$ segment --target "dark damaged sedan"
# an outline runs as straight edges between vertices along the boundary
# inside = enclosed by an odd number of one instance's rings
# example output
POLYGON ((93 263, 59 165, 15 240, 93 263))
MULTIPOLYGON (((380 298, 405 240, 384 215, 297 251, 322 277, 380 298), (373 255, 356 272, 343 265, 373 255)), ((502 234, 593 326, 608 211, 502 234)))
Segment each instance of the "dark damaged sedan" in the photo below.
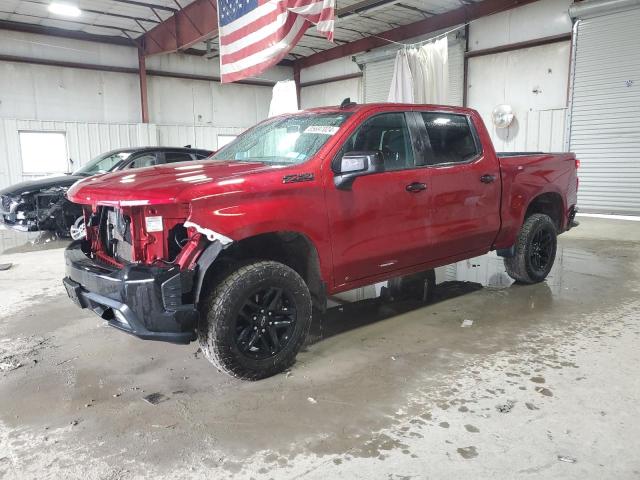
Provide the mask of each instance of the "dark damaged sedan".
POLYGON ((59 236, 70 236, 74 239, 84 238, 84 223, 81 207, 68 201, 65 193, 76 181, 97 174, 162 164, 202 159, 212 155, 211 151, 199 149, 166 147, 144 147, 114 150, 100 155, 73 173, 24 182, 0 190, 0 219, 7 227, 26 232, 47 230, 56 232, 59 236))

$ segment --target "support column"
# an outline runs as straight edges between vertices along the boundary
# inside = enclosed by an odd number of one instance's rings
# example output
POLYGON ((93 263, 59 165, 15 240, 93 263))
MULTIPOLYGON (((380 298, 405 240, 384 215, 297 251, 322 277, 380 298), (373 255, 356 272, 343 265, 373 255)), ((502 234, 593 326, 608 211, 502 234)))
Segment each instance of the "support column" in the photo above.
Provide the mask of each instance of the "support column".
POLYGON ((149 123, 148 105, 147 86, 146 60, 142 49, 138 49, 139 71, 140 92, 141 104, 141 113, 142 123, 149 123))
POLYGON ((293 76, 296 88, 297 102, 298 109, 301 109, 301 88, 300 73, 301 69, 299 63, 295 60, 293 67, 294 73, 293 71, 293 76))

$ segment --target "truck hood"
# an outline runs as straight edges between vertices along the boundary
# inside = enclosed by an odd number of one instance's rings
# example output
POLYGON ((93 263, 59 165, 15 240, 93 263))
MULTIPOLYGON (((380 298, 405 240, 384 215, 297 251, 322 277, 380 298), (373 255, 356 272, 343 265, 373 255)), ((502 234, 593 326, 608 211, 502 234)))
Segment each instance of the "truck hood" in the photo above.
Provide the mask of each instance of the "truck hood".
POLYGON ((97 205, 114 205, 119 206, 148 205, 172 203, 186 203, 195 198, 225 190, 244 182, 245 175, 267 172, 283 168, 278 165, 268 165, 258 162, 222 161, 203 160, 199 161, 156 166, 133 170, 127 170, 90 177, 75 184, 67 193, 68 198, 75 203, 97 205))

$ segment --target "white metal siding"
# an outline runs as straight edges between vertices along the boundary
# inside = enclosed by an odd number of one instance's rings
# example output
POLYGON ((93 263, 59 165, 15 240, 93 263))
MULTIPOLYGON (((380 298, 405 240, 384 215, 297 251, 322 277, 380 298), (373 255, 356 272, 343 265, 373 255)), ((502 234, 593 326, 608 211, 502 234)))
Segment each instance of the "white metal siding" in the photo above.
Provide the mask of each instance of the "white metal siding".
POLYGON ((112 149, 138 146, 157 145, 158 139, 155 124, 115 124, 8 119, 0 119, 0 188, 22 181, 30 177, 23 175, 19 136, 19 132, 27 130, 36 131, 51 131, 62 132, 66 133, 67 151, 70 159, 69 170, 74 170, 99 154, 112 149))
POLYGON ((69 171, 75 170, 97 155, 113 149, 146 146, 181 146, 190 145, 194 148, 200 148, 213 150, 217 149, 218 135, 238 135, 246 129, 238 127, 229 127, 139 124, 130 123, 119 124, 5 119, 0 119, 0 188, 34 177, 23 174, 19 137, 20 130, 65 132, 69 159, 69 171))
POLYGON ((362 103, 362 78, 353 78, 351 79, 343 80, 322 84, 303 87, 300 92, 301 102, 301 108, 304 109, 322 106, 338 105, 347 97, 358 103, 362 103))
POLYGON ((567 41, 494 54, 469 58, 467 86, 468 90, 467 105, 481 114, 497 151, 561 151, 565 149, 565 120, 571 44, 567 41), (492 111, 498 104, 508 104, 512 106, 515 116, 515 120, 509 128, 496 128, 492 120, 492 111))
POLYGON ((158 145, 163 146, 180 146, 191 145, 192 148, 200 148, 212 150, 216 150, 218 143, 217 139, 219 135, 238 135, 244 131, 244 128, 232 127, 194 126, 176 125, 157 125, 158 139, 158 145))
MULTIPOLYGON (((364 65, 364 78, 363 82, 364 98, 364 103, 383 102, 387 101, 393 75, 395 60, 395 52, 392 57, 377 61, 369 62, 364 65)), ((447 104, 461 106, 463 99, 464 65, 464 47, 463 42, 450 35, 448 41, 448 59, 449 79, 447 104)))
POLYGON ((577 32, 570 118, 570 148, 581 161, 579 194, 578 201, 581 210, 606 213, 640 215, 640 77, 638 73, 640 69, 640 8, 629 11, 581 20, 578 25, 577 32))
MULTIPOLYGON (((562 108, 542 110, 532 110, 520 113, 518 117, 517 124, 506 129, 498 129, 493 125, 490 111, 479 110, 486 125, 496 151, 503 152, 535 151, 552 152, 561 152, 565 150, 564 134, 567 108, 562 108)), ((476 108, 472 103, 469 107, 476 108)))

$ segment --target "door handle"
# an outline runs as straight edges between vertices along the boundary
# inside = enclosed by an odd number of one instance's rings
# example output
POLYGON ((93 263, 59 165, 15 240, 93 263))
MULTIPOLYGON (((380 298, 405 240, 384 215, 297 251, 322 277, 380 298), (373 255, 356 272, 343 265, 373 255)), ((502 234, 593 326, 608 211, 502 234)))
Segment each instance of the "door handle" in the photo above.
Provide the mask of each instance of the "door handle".
POLYGON ((423 183, 418 182, 414 182, 406 186, 406 191, 413 193, 416 193, 427 189, 427 185, 423 183))
POLYGON ((495 179, 495 176, 490 174, 485 174, 480 177, 480 181, 486 184, 492 183, 495 179))

